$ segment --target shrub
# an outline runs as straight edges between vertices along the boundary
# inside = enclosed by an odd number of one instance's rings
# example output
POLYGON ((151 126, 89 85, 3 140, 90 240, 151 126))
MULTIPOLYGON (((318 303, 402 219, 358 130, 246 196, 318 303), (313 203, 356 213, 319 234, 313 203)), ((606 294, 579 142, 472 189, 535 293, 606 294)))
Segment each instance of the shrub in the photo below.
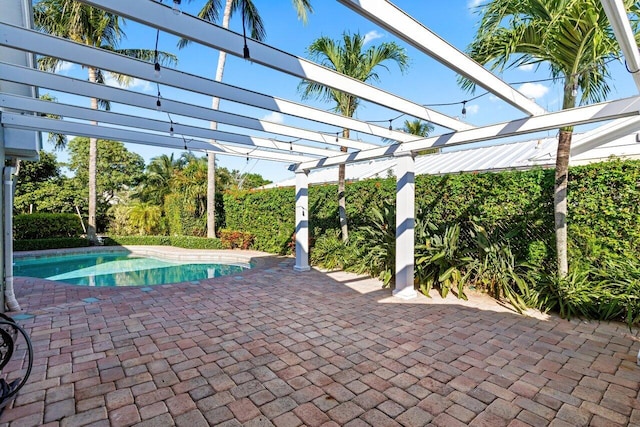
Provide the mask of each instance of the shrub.
POLYGON ((83 247, 87 247, 91 244, 86 238, 49 238, 47 239, 38 239, 18 240, 14 240, 13 247, 15 251, 27 251, 51 249, 83 247))
POLYGON ((252 234, 250 233, 232 230, 220 230, 219 234, 222 247, 226 249, 235 249, 237 248, 246 250, 250 248, 254 238, 252 234))
POLYGON ((171 246, 189 249, 223 249, 222 243, 219 239, 215 239, 191 236, 111 236, 104 239, 104 244, 108 246, 129 245, 148 245, 171 246))
POLYGON ((47 239, 61 237, 69 238, 70 237, 80 237, 83 233, 82 225, 79 217, 73 214, 67 214, 35 213, 33 214, 26 214, 16 215, 13 220, 14 236, 15 240, 30 239, 47 239))
POLYGON ((310 256, 311 263, 322 267, 329 270, 340 269, 346 269, 350 264, 351 256, 354 250, 341 239, 338 232, 332 232, 320 237, 316 241, 311 251, 310 256))

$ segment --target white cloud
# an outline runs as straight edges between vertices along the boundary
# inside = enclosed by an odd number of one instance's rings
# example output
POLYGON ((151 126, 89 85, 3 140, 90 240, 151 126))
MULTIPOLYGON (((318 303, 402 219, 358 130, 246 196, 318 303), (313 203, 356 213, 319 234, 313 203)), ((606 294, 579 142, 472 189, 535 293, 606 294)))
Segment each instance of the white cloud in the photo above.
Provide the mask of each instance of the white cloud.
POLYGON ((537 83, 525 83, 520 86, 518 90, 524 95, 529 98, 539 99, 543 97, 548 93, 549 89, 547 86, 537 83))
POLYGON ((500 101, 500 98, 494 95, 490 95, 489 98, 490 101, 492 102, 496 102, 500 101))
POLYGON ((534 68, 535 67, 534 64, 525 64, 518 67, 518 70, 525 71, 532 71, 534 68))
POLYGON ((74 64, 70 62, 64 61, 62 61, 58 63, 56 67, 55 72, 64 74, 68 71, 72 69, 74 66, 74 64))
POLYGON ((272 112, 262 117, 262 121, 263 120, 276 123, 284 123, 284 115, 278 112, 272 112))
POLYGON ((468 8, 471 9, 478 7, 482 2, 482 0, 468 0, 467 5, 468 8))
POLYGON ((384 34, 374 30, 367 32, 364 37, 363 44, 364 45, 376 39, 383 38, 384 34))

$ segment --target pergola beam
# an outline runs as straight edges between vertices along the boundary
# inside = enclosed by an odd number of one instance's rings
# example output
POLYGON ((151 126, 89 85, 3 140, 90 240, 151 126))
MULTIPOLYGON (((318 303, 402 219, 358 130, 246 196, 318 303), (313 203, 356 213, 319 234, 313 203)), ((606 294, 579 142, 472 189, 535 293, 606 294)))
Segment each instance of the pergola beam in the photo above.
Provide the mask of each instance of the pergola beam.
MULTIPOLYGON (((354 119, 260 93, 236 87, 165 67, 162 70, 162 78, 154 80, 153 71, 153 64, 67 40, 5 24, 0 24, 0 45, 9 45, 16 48, 62 59, 78 64, 88 65, 145 80, 209 96, 216 97, 247 105, 322 123, 369 133, 374 127, 370 124, 354 119)), ((405 141, 412 136, 405 133, 386 129, 382 135, 400 141, 405 141)), ((155 109, 155 101, 147 107, 155 109)))
POLYGON ((531 115, 540 115, 545 113, 544 109, 460 51, 451 45, 410 16, 386 0, 337 0, 342 4, 375 23, 459 74, 473 81, 477 84, 516 108, 531 115))
POLYGON ((619 43, 626 60, 627 66, 630 70, 637 88, 640 92, 640 53, 628 18, 626 9, 622 0, 601 0, 603 8, 614 31, 615 36, 619 43))
MULTIPOLYGON (((202 127, 186 125, 175 122, 169 122, 99 110, 60 103, 13 95, 0 92, 0 107, 51 114, 63 117, 111 124, 123 127, 136 128, 154 132, 170 133, 172 128, 175 135, 184 138, 192 137, 258 147, 266 149, 296 152, 314 156, 326 156, 329 150, 315 147, 308 147, 299 143, 286 143, 257 137, 226 132, 202 127)), ((337 154, 341 152, 333 150, 337 154)))
MULTIPOLYGON (((313 81, 391 109, 455 130, 469 129, 473 126, 397 96, 304 59, 251 39, 246 39, 250 51, 251 61, 309 81, 313 81)), ((168 6, 153 1, 107 0, 79 0, 82 2, 144 24, 215 49, 224 51, 235 56, 242 57, 245 39, 241 35, 218 26, 186 14, 176 16, 168 6)))
MULTIPOLYGON (((113 87, 37 70, 8 64, 0 62, 0 74, 3 80, 33 85, 61 92, 94 98, 105 99, 115 103, 148 109, 150 105, 154 105, 158 97, 120 88, 113 87)), ((254 118, 177 101, 162 97, 162 111, 167 113, 249 129, 265 132, 337 146, 345 146, 357 150, 373 148, 377 145, 340 137, 335 142, 336 136, 254 118)), ((387 128, 381 128, 380 133, 388 132, 387 128)))
POLYGON ((114 140, 131 143, 182 150, 184 149, 214 152, 218 154, 240 157, 249 157, 282 162, 292 162, 301 157, 251 148, 229 147, 224 144, 213 145, 208 142, 190 139, 185 142, 182 138, 112 127, 62 120, 51 119, 42 117, 27 116, 17 113, 1 112, 0 124, 7 128, 31 130, 58 133, 66 135, 74 135, 114 140))
POLYGON ((636 116, 640 114, 640 96, 628 98, 580 107, 511 121, 503 123, 481 127, 466 131, 454 132, 442 135, 418 140, 411 142, 376 148, 355 153, 350 153, 310 162, 304 162, 296 165, 295 169, 307 170, 341 164, 397 155, 404 152, 417 152, 428 148, 460 145, 521 135, 564 127, 603 121, 625 117, 636 116))

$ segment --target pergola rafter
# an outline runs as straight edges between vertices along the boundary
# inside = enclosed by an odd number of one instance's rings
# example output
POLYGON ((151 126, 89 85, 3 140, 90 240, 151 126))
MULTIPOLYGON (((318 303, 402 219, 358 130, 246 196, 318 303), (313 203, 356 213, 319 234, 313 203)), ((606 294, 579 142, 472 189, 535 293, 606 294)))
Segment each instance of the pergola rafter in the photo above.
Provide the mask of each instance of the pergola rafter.
MULTIPOLYGON (((308 130, 165 98, 160 99, 165 113, 202 120, 202 125, 165 121, 25 98, 31 92, 7 90, 0 92, 0 123, 5 130, 46 131, 182 149, 186 140, 188 148, 235 156, 262 158, 292 163, 296 176, 296 270, 308 270, 308 170, 381 157, 397 157, 397 208, 396 295, 407 298, 413 297, 414 154, 427 148, 460 145, 511 137, 567 126, 614 120, 582 139, 576 138, 575 151, 583 153, 620 135, 640 130, 640 96, 550 113, 489 72, 386 0, 337 0, 488 91, 526 114, 524 118, 481 127, 476 127, 259 42, 247 40, 252 62, 345 92, 396 111, 452 129, 450 133, 421 138, 276 97, 164 67, 161 81, 154 77, 152 64, 29 30, 25 19, 8 14, 0 15, 0 49, 21 51, 56 57, 76 64, 89 65, 181 90, 214 97, 307 120, 311 123, 308 130), (344 128, 397 141, 391 146, 342 138, 338 133, 344 128), (210 130, 207 125, 212 121, 240 128, 240 133, 210 130), (251 135, 255 130, 297 139, 290 142, 251 135), (33 112, 63 115, 62 121, 35 116, 33 112), (335 131, 327 133, 310 128, 319 125, 335 127, 335 131), (337 145, 349 147, 351 152, 343 153, 336 150, 337 145)), ((177 16, 165 5, 153 0, 77 0, 157 29, 236 56, 242 56, 244 40, 241 35, 185 14, 177 16)), ((8 59, 8 64, 0 63, 0 79, 28 88, 38 86, 66 93, 105 100, 144 109, 155 109, 157 97, 129 90, 105 86, 25 68, 31 62, 8 59)), ((640 68, 640 57, 621 0, 601 0, 632 71, 640 68)), ((31 0, 10 0, 10 7, 26 11, 31 5, 31 0)), ((640 89, 640 78, 633 74, 640 89)))

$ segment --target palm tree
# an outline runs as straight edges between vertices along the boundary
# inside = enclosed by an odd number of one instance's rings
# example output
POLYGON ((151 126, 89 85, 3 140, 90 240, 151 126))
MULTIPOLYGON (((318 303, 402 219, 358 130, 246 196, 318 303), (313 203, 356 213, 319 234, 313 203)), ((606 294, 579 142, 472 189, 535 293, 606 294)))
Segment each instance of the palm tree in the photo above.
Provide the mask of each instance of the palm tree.
MULTIPOLYGON (((376 71, 377 66, 388 68, 383 63, 390 61, 395 62, 403 73, 409 65, 409 58, 402 47, 392 42, 383 43, 378 46, 372 46, 363 51, 365 40, 359 33, 352 34, 345 32, 342 37, 342 43, 327 37, 321 37, 315 40, 308 48, 309 57, 322 65, 345 75, 364 82, 379 82, 379 77, 376 71)), ((299 86, 303 99, 308 99, 312 97, 335 103, 334 111, 338 112, 347 117, 353 117, 360 102, 358 98, 350 94, 336 90, 315 82, 303 80, 299 86)), ((338 198, 341 232, 343 241, 348 240, 348 229, 346 213, 345 186, 345 164, 340 164, 338 171, 338 198)), ((344 128, 342 134, 344 138, 349 138, 349 129, 344 128)), ((346 152, 348 147, 341 147, 341 151, 346 152)))
MULTIPOLYGON (((424 121, 420 119, 415 119, 413 120, 405 120, 402 127, 397 130, 413 135, 425 138, 435 129, 432 124, 428 122, 424 121)), ((416 154, 423 155, 437 153, 439 150, 439 148, 429 148, 421 151, 416 154)), ((386 142, 396 142, 395 140, 387 138, 382 138, 386 142)))
MULTIPOLYGON (((82 44, 100 48, 144 60, 157 60, 163 64, 176 63, 176 57, 166 53, 143 49, 118 49, 119 42, 126 36, 121 27, 125 20, 115 15, 72 0, 40 0, 34 7, 34 19, 36 27, 41 31, 56 36, 69 39, 82 44)), ((87 236, 89 240, 96 241, 96 216, 97 194, 96 178, 97 170, 97 138, 90 138, 89 155, 89 180, 88 225, 87 236)), ((41 57, 39 61, 39 67, 44 70, 55 71, 61 62, 58 58, 48 57, 41 57)), ((106 77, 102 70, 88 66, 88 78, 91 83, 104 83, 106 77)), ((91 98, 91 108, 96 109, 100 107, 108 109, 109 105, 107 101, 91 98)), ((121 84, 125 85, 131 82, 131 77, 119 74, 112 75, 121 84)))
MULTIPOLYGON (((580 93, 579 104, 604 101, 609 93, 607 62, 620 57, 620 48, 614 36, 605 13, 599 0, 494 0, 481 9, 482 16, 477 34, 468 49, 469 55, 479 63, 489 65, 491 70, 501 71, 527 64, 548 64, 554 81, 562 81, 564 86, 562 109, 575 108, 580 93)), ((554 204, 558 276, 565 277, 568 272, 567 245, 567 200, 568 166, 573 127, 569 126, 559 129, 555 179, 554 204)), ((631 0, 624 0, 627 10, 636 17, 632 21, 636 35, 640 4, 631 0)), ((473 83, 463 80, 462 87, 469 89, 473 88, 473 83)))
POLYGON ((183 162, 179 160, 175 160, 173 153, 169 156, 165 154, 152 158, 146 170, 146 179, 139 195, 142 200, 159 206, 163 205, 165 196, 171 192, 171 181, 175 172, 182 168, 183 162))
MULTIPOLYGON (((223 13, 222 27, 228 29, 232 17, 240 10, 243 27, 243 33, 245 33, 248 26, 251 38, 261 41, 267 36, 262 20, 256 7, 252 0, 226 0, 223 13)), ((211 238, 215 237, 215 154, 211 152, 208 154, 207 195, 207 237, 211 238)), ((217 22, 221 5, 221 0, 207 0, 198 14, 200 18, 210 22, 217 22)), ((312 12, 310 0, 291 0, 299 18, 305 23, 307 19, 307 12, 312 12)), ((226 60, 226 52, 220 50, 216 70, 215 81, 222 81, 226 60)), ((215 110, 219 108, 220 98, 213 97, 211 108, 215 110)), ((180 49, 188 44, 188 40, 182 39, 179 43, 180 49)), ((211 122, 211 129, 217 129, 217 122, 211 122)))

